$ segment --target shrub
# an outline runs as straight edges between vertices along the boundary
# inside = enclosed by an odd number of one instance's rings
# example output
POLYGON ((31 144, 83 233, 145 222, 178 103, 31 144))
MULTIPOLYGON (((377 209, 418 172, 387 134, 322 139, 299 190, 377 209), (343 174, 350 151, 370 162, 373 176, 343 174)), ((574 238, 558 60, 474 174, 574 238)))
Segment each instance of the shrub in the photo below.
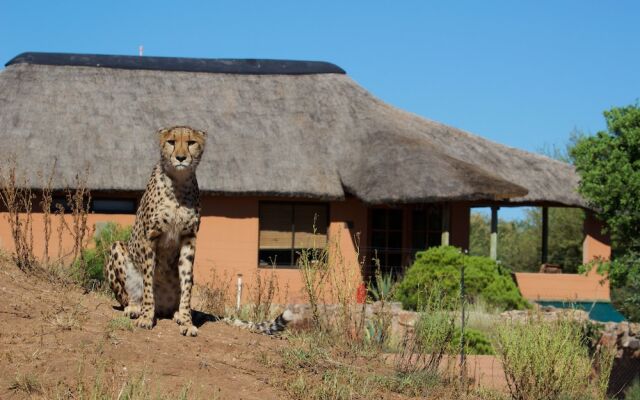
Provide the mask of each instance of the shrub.
MULTIPOLYGON (((477 355, 495 355, 492 343, 482 331, 471 328, 465 328, 465 350, 466 354, 477 355)), ((453 340, 452 339, 454 346, 459 345, 460 341, 461 330, 457 328, 454 333, 453 340)))
POLYGON ((481 298, 488 304, 503 309, 520 309, 527 308, 527 304, 519 292, 508 271, 498 266, 496 262, 486 257, 463 255, 458 248, 448 246, 442 246, 417 253, 415 262, 406 272, 397 289, 397 298, 402 302, 404 307, 410 309, 417 309, 425 292, 429 292, 434 282, 438 282, 438 287, 450 296, 456 296, 459 291, 460 281, 460 268, 464 263, 465 269, 465 291, 468 301, 473 302, 481 298))
POLYGON ((123 227, 109 221, 99 232, 94 238, 95 247, 82 250, 82 258, 75 263, 75 269, 77 273, 77 278, 83 286, 92 285, 96 283, 101 283, 104 279, 103 271, 106 259, 110 250, 111 245, 116 241, 125 241, 129 239, 131 232, 131 226, 123 227))
POLYGON ((502 362, 510 394, 513 399, 528 400, 577 399, 605 398, 606 382, 610 373, 612 357, 606 351, 593 357, 589 357, 589 351, 582 333, 582 325, 568 318, 563 318, 553 321, 545 321, 541 315, 534 314, 522 321, 506 321, 498 325, 495 345, 497 353, 502 362), (592 379, 593 366, 600 366, 599 374, 604 380, 592 379))
POLYGON ((447 354, 454 353, 457 345, 453 338, 455 334, 457 313, 459 306, 458 298, 449 296, 444 291, 440 290, 436 283, 434 288, 424 296, 424 301, 420 303, 420 312, 415 324, 413 332, 408 331, 402 340, 396 360, 396 370, 402 373, 424 372, 438 374, 442 359, 447 354))

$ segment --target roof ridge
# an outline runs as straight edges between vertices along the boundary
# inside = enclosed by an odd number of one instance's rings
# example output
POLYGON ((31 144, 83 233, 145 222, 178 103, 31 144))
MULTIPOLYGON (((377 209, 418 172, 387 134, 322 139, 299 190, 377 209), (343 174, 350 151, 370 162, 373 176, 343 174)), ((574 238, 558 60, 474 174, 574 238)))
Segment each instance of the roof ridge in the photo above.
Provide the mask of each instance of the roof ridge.
POLYGON ((26 52, 18 55, 4 65, 8 66, 18 64, 52 65, 57 66, 78 66, 138 70, 154 70, 169 71, 215 73, 254 75, 285 75, 336 74, 347 74, 344 70, 338 66, 329 62, 317 61, 284 60, 264 59, 219 59, 197 58, 161 57, 116 55, 33 52, 26 52))

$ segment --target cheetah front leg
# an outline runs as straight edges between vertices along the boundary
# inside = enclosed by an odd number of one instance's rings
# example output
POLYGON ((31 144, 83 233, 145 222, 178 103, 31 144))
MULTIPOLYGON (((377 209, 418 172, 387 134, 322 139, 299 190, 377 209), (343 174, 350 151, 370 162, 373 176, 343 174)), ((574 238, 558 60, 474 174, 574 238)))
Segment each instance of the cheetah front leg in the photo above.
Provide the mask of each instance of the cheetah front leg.
POLYGON ((179 309, 174 315, 174 319, 180 326, 180 334, 188 336, 197 336, 197 328, 192 324, 191 305, 191 298, 193 282, 193 263, 195 255, 195 248, 196 240, 195 236, 187 236, 181 239, 180 254, 178 264, 178 270, 180 282, 180 298, 179 309))
POLYGON ((154 235, 154 239, 147 239, 144 243, 141 250, 144 255, 144 260, 142 264, 142 279, 143 283, 142 306, 141 315, 136 321, 136 326, 146 329, 152 329, 155 317, 155 306, 153 288, 153 278, 156 262, 156 250, 155 248, 157 235, 154 235))

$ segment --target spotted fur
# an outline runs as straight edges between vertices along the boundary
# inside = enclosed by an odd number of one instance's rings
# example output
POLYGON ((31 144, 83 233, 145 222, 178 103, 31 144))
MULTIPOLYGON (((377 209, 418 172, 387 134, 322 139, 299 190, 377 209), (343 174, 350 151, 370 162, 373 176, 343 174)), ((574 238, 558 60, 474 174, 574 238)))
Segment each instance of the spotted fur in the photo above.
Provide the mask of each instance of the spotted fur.
POLYGON ((287 324, 293 320, 293 313, 289 310, 285 310, 284 312, 274 319, 270 321, 259 322, 259 323, 248 321, 244 321, 233 318, 225 318, 224 321, 230 325, 246 329, 252 332, 257 333, 274 336, 278 335, 286 329, 287 324))
POLYGON ((159 130, 158 135, 161 155, 159 163, 155 166, 140 203, 129 242, 117 242, 112 245, 105 269, 105 276, 118 301, 124 308, 125 315, 136 320, 136 326, 151 330, 157 317, 172 317, 180 326, 180 334, 190 336, 197 336, 197 328, 192 324, 191 307, 191 295, 193 283, 193 263, 195 255, 196 236, 200 222, 200 205, 198 185, 195 172, 204 150, 206 133, 184 126, 159 130))

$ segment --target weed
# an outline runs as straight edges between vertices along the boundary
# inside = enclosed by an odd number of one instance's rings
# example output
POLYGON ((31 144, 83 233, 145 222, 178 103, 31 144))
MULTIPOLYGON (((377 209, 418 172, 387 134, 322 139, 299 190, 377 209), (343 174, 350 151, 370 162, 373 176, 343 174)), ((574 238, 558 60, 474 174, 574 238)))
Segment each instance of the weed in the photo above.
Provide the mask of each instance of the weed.
POLYGON ((15 392, 21 392, 25 393, 29 395, 40 394, 42 391, 42 386, 35 375, 28 373, 26 374, 18 374, 14 379, 9 386, 9 389, 15 392))
POLYGON ((270 272, 265 272, 263 277, 263 272, 259 270, 254 273, 254 285, 247 285, 247 286, 251 301, 250 306, 250 319, 253 321, 261 321, 269 319, 271 315, 274 299, 279 292, 279 285, 277 275, 275 272, 275 264, 270 272))
POLYGON ((624 393, 624 398, 627 400, 640 400, 640 381, 639 379, 635 379, 630 386, 627 387, 624 393))
MULTIPOLYGON (((525 400, 532 399, 578 399, 598 397, 603 398, 606 390, 602 391, 602 382, 591 382, 593 361, 589 356, 587 346, 581 333, 582 327, 568 318, 559 318, 554 321, 544 321, 541 315, 532 314, 523 321, 506 321, 497 327, 496 350, 502 362, 510 394, 513 399, 525 400)), ((613 359, 603 352, 600 375, 608 377, 613 359)))
POLYGON ((211 276, 206 285, 198 285, 194 286, 195 309, 199 310, 217 317, 221 317, 228 316, 228 312, 231 301, 231 296, 230 289, 232 286, 232 277, 226 270, 222 275, 218 274, 213 267, 210 271, 211 276))
POLYGON ((455 325, 458 303, 457 299, 449 297, 446 293, 439 290, 435 284, 429 291, 425 292, 426 296, 413 331, 408 331, 402 341, 396 359, 396 369, 403 373, 414 373, 420 371, 425 373, 436 374, 445 355, 453 352, 457 345, 453 340, 456 329, 455 325))
POLYGON ((129 317, 123 316, 118 316, 109 321, 107 328, 107 332, 124 331, 134 331, 134 326, 133 321, 129 317))

